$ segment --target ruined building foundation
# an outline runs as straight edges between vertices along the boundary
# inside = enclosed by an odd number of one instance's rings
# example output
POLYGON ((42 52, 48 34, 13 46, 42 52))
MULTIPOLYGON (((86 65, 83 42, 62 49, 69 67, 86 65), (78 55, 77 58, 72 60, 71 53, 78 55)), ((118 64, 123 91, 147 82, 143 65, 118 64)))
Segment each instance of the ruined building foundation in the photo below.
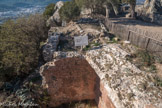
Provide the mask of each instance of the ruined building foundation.
POLYGON ((156 87, 151 79, 152 73, 145 72, 140 70, 135 66, 125 59, 129 54, 121 49, 119 44, 109 44, 97 49, 92 50, 88 51, 84 54, 80 54, 76 52, 54 52, 51 60, 41 67, 41 71, 40 72, 43 78, 43 82, 42 84, 48 91, 51 97, 51 101, 50 106, 57 106, 67 102, 84 100, 87 99, 95 99, 98 105, 98 108, 162 108, 162 91, 160 87, 156 87))

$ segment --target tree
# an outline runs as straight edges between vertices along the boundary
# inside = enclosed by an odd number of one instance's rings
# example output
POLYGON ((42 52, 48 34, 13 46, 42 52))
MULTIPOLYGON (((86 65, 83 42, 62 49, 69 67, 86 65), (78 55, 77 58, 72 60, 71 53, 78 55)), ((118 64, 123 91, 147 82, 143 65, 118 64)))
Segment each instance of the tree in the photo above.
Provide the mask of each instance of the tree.
POLYGON ((128 1, 130 5, 130 10, 131 18, 135 19, 136 18, 135 11, 136 4, 136 0, 128 0, 128 1))
MULTIPOLYGON (((87 8, 91 9, 92 13, 97 13, 102 14, 106 12, 104 9, 106 6, 107 12, 115 11, 114 12, 117 16, 119 12, 118 13, 119 7, 119 2, 120 4, 119 0, 74 0, 79 7, 82 8, 87 8)), ((109 14, 108 12, 107 14, 109 14)))
POLYGON ((10 20, 2 24, 0 31, 0 74, 0 78, 6 81, 11 79, 15 76, 23 75, 27 74, 34 69, 37 65, 39 54, 39 50, 40 42, 47 38, 47 29, 45 24, 46 21, 42 15, 33 15, 28 18, 19 18, 18 20, 14 21, 10 20))
MULTIPOLYGON (((109 12, 112 12, 112 10, 115 14, 116 15, 120 14, 119 13, 119 4, 120 4, 119 0, 106 0, 105 4, 107 5, 107 8, 109 12)), ((108 14, 109 14, 109 13, 108 12, 108 14)))
POLYGON ((100 11, 103 6, 102 5, 105 0, 74 0, 79 7, 82 8, 86 8, 91 9, 92 13, 94 13, 98 11, 100 11))
POLYGON ((52 3, 50 4, 46 7, 44 12, 43 13, 44 16, 50 18, 48 17, 52 16, 55 11, 54 9, 55 5, 56 4, 52 3))
POLYGON ((69 22, 69 21, 74 19, 80 15, 80 9, 74 1, 69 1, 65 2, 65 3, 61 8, 59 11, 59 12, 61 19, 69 22))

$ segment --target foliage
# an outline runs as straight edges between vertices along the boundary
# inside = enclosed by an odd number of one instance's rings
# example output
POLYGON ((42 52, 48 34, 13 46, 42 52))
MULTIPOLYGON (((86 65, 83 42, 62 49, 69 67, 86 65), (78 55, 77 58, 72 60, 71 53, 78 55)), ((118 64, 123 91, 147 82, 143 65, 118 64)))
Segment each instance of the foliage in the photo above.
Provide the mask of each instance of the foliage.
POLYGON ((87 0, 73 0, 73 2, 75 2, 77 6, 81 9, 84 5, 87 0))
POLYGON ((103 2, 104 4, 105 0, 72 0, 75 1, 78 6, 79 8, 80 6, 80 9, 84 8, 88 8, 92 10, 93 13, 104 11, 106 10, 103 10, 103 2))
POLYGON ((128 3, 132 5, 135 5, 136 4, 136 0, 128 0, 128 3))
POLYGON ((80 9, 79 8, 74 1, 67 1, 66 3, 65 1, 64 7, 63 5, 59 11, 60 16, 62 20, 69 21, 79 16, 80 14, 80 9))
POLYGON ((88 45, 84 48, 83 47, 83 51, 87 51, 91 49, 91 47, 92 46, 88 45))
POLYGON ((91 9, 92 13, 106 14, 105 13, 105 9, 104 5, 108 5, 109 9, 112 8, 110 9, 114 10, 115 13, 118 14, 118 10, 120 1, 118 0, 72 0, 75 1, 77 5, 81 8, 86 8, 91 9))
POLYGON ((156 76, 155 81, 156 86, 158 86, 162 87, 162 78, 161 80, 158 76, 157 78, 156 76))
POLYGON ((46 17, 48 17, 52 16, 55 11, 54 9, 55 5, 56 4, 52 3, 48 5, 45 9, 44 13, 42 14, 46 17))
POLYGON ((15 21, 15 22, 11 20, 8 21, 3 24, 0 30, 0 75, 0 79, 6 80, 10 80, 10 78, 14 78, 14 76, 28 74, 28 72, 32 70, 37 64, 39 53, 39 48, 40 42, 47 38, 46 33, 47 35, 47 29, 45 24, 45 20, 43 16, 41 15, 33 15, 28 18, 20 18, 15 21))
POLYGON ((145 51, 139 51, 138 54, 139 52, 139 57, 140 57, 142 62, 144 62, 147 66, 151 66, 153 64, 154 60, 153 56, 150 55, 149 52, 145 51))

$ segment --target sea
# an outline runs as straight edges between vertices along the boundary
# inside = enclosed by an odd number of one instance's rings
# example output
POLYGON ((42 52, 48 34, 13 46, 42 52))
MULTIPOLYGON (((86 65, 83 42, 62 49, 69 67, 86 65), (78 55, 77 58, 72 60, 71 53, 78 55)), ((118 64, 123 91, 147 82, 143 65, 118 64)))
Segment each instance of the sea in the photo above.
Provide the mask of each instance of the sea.
MULTIPOLYGON (((51 3, 55 3, 59 1, 61 1, 59 0, 0 0, 0 24, 9 19, 17 19, 18 17, 27 16, 31 14, 40 13, 42 13, 47 5, 51 3)), ((66 0, 61 0, 62 1, 68 1, 66 0)))
MULTIPOLYGON (((61 0, 59 0, 0 0, 0 24, 9 19, 17 19, 19 17, 23 16, 27 16, 31 14, 40 13, 42 13, 47 5, 51 3, 55 3, 57 2, 61 0)), ((144 0, 137 0, 137 2, 144 2, 144 0)), ((62 0, 60 1, 69 1, 67 0, 62 0)))

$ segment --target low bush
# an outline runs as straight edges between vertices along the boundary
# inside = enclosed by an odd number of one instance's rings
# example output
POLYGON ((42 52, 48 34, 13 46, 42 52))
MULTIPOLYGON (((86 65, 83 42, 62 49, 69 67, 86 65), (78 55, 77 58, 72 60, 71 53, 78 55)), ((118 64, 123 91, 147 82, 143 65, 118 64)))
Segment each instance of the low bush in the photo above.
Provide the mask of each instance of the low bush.
POLYGON ((2 80, 7 81, 12 79, 16 76, 26 75, 27 74, 31 71, 37 66, 40 49, 40 42, 46 39, 47 37, 47 33, 48 29, 46 27, 46 21, 42 15, 33 15, 28 18, 20 18, 15 21, 10 20, 2 24, 0 31, 0 80, 2 80))
POLYGON ((76 4, 74 1, 67 1, 66 3, 65 1, 64 7, 63 5, 59 11, 60 16, 62 20, 66 21, 70 22, 69 21, 74 19, 80 15, 80 9, 76 4))
POLYGON ((44 16, 48 18, 53 15, 53 13, 56 11, 54 9, 55 5, 56 4, 52 3, 50 4, 46 7, 44 12, 43 13, 44 16))

